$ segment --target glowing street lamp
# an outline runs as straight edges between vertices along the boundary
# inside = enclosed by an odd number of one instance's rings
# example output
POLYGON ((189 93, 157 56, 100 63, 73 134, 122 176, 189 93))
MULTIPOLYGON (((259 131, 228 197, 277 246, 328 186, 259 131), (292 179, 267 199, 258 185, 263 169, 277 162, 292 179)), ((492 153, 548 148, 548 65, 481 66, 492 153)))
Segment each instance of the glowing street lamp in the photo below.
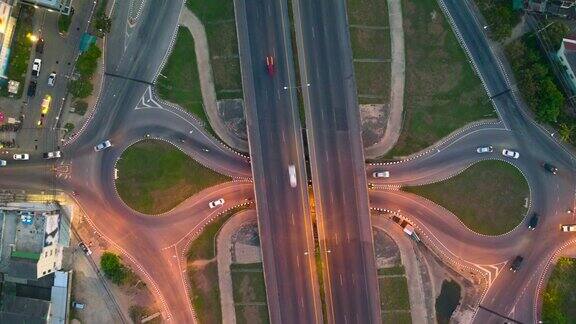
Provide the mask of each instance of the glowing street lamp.
POLYGON ((27 37, 28 37, 30 41, 34 42, 38 41, 38 37, 36 35, 29 33, 28 32, 27 37))

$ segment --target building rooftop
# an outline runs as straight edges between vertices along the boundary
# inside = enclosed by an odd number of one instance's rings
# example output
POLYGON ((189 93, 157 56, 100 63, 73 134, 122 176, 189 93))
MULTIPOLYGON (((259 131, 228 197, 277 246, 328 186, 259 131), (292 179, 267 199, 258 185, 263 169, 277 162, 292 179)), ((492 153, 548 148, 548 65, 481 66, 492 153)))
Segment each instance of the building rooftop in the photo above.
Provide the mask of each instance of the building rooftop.
POLYGON ((25 297, 21 297, 14 295, 3 294, 0 309, 0 323, 8 323, 45 324, 50 310, 50 302, 42 300, 29 298, 25 297))

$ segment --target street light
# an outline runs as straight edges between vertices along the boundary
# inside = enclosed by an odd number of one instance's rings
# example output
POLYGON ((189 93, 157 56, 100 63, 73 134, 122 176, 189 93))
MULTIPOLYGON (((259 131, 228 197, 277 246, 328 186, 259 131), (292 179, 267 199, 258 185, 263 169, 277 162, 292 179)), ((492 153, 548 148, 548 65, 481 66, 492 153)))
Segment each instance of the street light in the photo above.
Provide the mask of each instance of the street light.
POLYGON ((29 33, 26 35, 28 39, 32 42, 34 42, 38 41, 38 37, 35 35, 31 33, 29 33))

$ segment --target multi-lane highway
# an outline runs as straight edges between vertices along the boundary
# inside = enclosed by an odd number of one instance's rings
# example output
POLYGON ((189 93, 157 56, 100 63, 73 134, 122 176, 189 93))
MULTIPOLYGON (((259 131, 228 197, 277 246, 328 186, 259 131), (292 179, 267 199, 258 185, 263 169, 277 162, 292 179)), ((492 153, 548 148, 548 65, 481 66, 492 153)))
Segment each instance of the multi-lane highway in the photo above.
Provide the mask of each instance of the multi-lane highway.
POLYGON ((272 323, 322 323, 322 314, 314 255, 314 243, 308 199, 308 188, 301 128, 296 95, 295 73, 293 63, 287 2, 283 0, 267 1, 254 1, 236 0, 235 5, 247 122, 252 170, 255 190, 259 229, 264 263, 264 273, 270 319, 272 323), (289 169, 294 166, 294 179, 290 179, 289 169))
POLYGON ((313 187, 315 199, 319 239, 322 253, 328 323, 374 323, 381 322, 380 308, 371 223, 370 219, 359 114, 348 29, 345 1, 302 1, 294 0, 294 15, 299 63, 302 78, 303 90, 313 187))
MULTIPOLYGON (((129 3, 116 1, 114 28, 107 40, 105 81, 99 104, 87 127, 62 148, 64 159, 48 164, 34 153, 30 161, 9 161, 9 166, 0 169, 0 188, 78 191, 77 201, 95 230, 121 250, 158 298, 165 317, 179 324, 195 321, 187 292, 184 253, 187 246, 204 225, 218 216, 219 210, 208 209, 207 202, 224 196, 228 207, 246 203, 255 190, 263 247, 270 314, 274 322, 320 322, 323 318, 319 310, 307 200, 306 179, 294 91, 295 87, 285 1, 236 1, 237 15, 252 161, 234 152, 206 133, 187 112, 154 98, 151 88, 175 32, 182 1, 147 1, 137 21, 128 23, 129 3), (254 183, 244 181, 227 183, 202 191, 166 214, 155 216, 142 215, 127 208, 114 191, 113 167, 125 147, 146 137, 157 138, 173 143, 199 162, 215 170, 238 179, 254 176, 254 183), (108 137, 115 146, 103 152, 94 152, 93 145, 108 137), (297 187, 290 186, 287 165, 296 165, 297 187), (265 65, 266 55, 275 57, 275 73, 269 75, 265 65)), ((392 177, 376 182, 378 188, 370 192, 370 207, 394 211, 414 223, 424 242, 453 266, 463 267, 485 278, 486 287, 473 321, 478 323, 535 322, 540 318, 539 294, 551 269, 550 262, 563 253, 563 247, 576 245, 575 234, 559 232, 559 224, 575 221, 566 211, 573 208, 576 184, 574 156, 529 117, 520 107, 506 77, 465 1, 447 0, 442 2, 502 119, 498 122, 472 127, 407 160, 364 167, 345 14, 344 1, 293 1, 302 81, 305 103, 315 196, 320 228, 321 252, 326 265, 325 278, 329 322, 379 322, 379 311, 365 175, 385 167, 392 177), (519 160, 509 160, 525 174, 531 189, 531 210, 542 215, 537 230, 527 231, 526 220, 511 232, 497 237, 479 235, 466 228, 456 216, 429 201, 394 188, 440 181, 485 158, 505 159, 497 152, 503 147, 520 151, 519 160), (524 255, 523 267, 516 273, 508 271, 510 260, 517 255, 524 255), (545 172, 541 165, 545 160, 560 168, 557 176, 545 172), (476 146, 493 145, 496 152, 479 156, 476 146)))

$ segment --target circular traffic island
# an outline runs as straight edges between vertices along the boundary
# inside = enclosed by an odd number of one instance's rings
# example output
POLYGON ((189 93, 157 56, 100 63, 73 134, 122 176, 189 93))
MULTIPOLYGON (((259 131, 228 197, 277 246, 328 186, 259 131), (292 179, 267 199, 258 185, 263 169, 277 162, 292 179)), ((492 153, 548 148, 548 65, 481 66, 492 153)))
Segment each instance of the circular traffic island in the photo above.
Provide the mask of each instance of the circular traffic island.
POLYGON ((500 235, 508 232, 515 228, 523 219, 527 211, 527 203, 530 196, 529 186, 525 178, 517 168, 506 162, 496 160, 480 161, 457 176, 442 182, 420 186, 403 188, 403 190, 422 196, 440 205, 454 213, 469 229, 478 233, 488 235, 500 235))
POLYGON ((124 151, 116 166, 118 170, 118 178, 116 182, 116 189, 122 200, 130 207, 139 212, 147 214, 159 214, 170 210, 194 194, 206 188, 231 180, 230 178, 215 172, 203 166, 172 145, 163 141, 155 140, 145 140, 132 145, 124 151))

